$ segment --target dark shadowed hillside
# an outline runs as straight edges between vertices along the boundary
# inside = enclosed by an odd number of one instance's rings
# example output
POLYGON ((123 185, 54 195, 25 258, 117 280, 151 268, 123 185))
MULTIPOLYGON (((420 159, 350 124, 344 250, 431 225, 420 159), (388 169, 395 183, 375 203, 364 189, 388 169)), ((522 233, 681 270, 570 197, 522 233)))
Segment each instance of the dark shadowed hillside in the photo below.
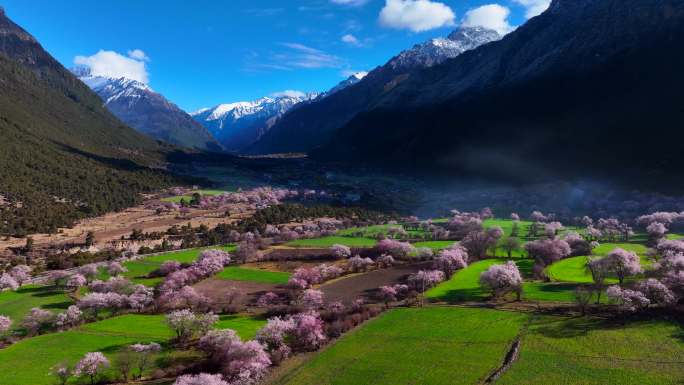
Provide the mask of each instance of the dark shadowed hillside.
POLYGON ((345 126, 337 130, 329 145, 314 155, 327 159, 360 159, 391 166, 454 170, 466 173, 522 178, 535 178, 556 175, 590 175, 595 173, 646 176, 676 175, 684 159, 682 150, 684 111, 681 102, 684 97, 684 52, 684 2, 669 0, 555 0, 545 13, 531 20, 501 40, 466 53, 441 65, 413 73, 404 81, 345 126))
POLYGON ((173 183, 172 179, 162 172, 148 167, 162 165, 165 151, 170 149, 124 125, 104 108, 98 96, 51 57, 33 37, 0 13, 0 137, 0 196, 0 233, 23 233, 27 231, 48 231, 64 225, 81 216, 97 214, 130 206, 140 200, 139 193, 173 183))
POLYGON ((447 38, 432 39, 400 53, 384 65, 375 69, 357 83, 309 103, 291 110, 256 143, 248 148, 248 152, 258 153, 306 152, 328 141, 336 129, 346 124, 355 116, 373 106, 375 102, 385 94, 390 92, 409 77, 409 73, 418 69, 433 66, 484 44, 500 39, 501 37, 497 32, 480 27, 463 27, 451 33, 447 38))

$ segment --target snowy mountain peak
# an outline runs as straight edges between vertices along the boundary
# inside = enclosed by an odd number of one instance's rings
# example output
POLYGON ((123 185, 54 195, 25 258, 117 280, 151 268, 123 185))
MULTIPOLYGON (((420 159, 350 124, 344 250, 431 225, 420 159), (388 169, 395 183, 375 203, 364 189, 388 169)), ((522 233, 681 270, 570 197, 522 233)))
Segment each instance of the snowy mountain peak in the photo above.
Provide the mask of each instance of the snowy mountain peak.
POLYGON ((181 146, 202 149, 219 150, 220 146, 205 128, 193 120, 190 116, 146 84, 135 80, 123 77, 118 78, 93 75, 88 67, 78 67, 71 70, 81 81, 98 94, 107 108, 120 119, 132 127, 157 139, 181 146))
MULTIPOLYGON (((230 119, 239 119, 244 116, 257 114, 262 112, 268 115, 272 115, 272 113, 281 114, 285 112, 294 105, 301 102, 315 99, 320 94, 316 93, 304 93, 302 94, 285 94, 274 96, 263 97, 253 101, 245 101, 221 104, 210 108, 205 108, 190 114, 198 121, 212 121, 230 119)), ((220 124, 221 128, 224 125, 220 124)))
POLYGON ((357 83, 367 76, 369 72, 356 72, 351 75, 346 79, 339 83, 334 87, 325 93, 321 94, 320 98, 327 97, 348 87, 357 83))
POLYGON ((310 101, 315 99, 320 95, 316 93, 305 93, 289 91, 275 94, 252 101, 245 101, 220 104, 213 107, 199 110, 191 114, 194 120, 205 126, 211 133, 228 151, 238 151, 259 139, 266 131, 270 129, 280 117, 297 104, 310 101))
POLYGON ((445 38, 436 38, 417 45, 408 50, 402 52, 391 60, 388 65, 395 69, 406 69, 418 67, 430 67, 457 56, 466 51, 474 49, 484 44, 501 39, 501 35, 495 31, 482 27, 462 27, 453 32, 445 38))

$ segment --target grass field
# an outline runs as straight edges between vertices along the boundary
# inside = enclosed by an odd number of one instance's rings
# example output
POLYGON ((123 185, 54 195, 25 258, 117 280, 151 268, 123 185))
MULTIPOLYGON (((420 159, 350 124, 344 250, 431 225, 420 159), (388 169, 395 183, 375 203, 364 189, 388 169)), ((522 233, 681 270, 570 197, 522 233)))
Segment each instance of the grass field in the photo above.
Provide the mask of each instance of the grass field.
MULTIPOLYGON (((505 263, 507 259, 489 259, 476 262, 464 269, 459 271, 449 280, 427 291, 424 296, 433 301, 442 301, 450 303, 456 303, 466 301, 482 301, 487 300, 491 297, 491 293, 483 289, 479 283, 480 274, 493 265, 505 263)), ((573 283, 565 283, 526 281, 523 285, 522 300, 541 301, 574 302, 574 291, 577 285, 573 283)), ((530 259, 514 259, 525 279, 530 278, 533 263, 530 259)))
POLYGON ((502 259, 488 259, 473 263, 466 268, 459 271, 454 274, 451 279, 429 290, 425 293, 425 297, 432 300, 446 301, 451 303, 463 301, 472 301, 485 300, 490 297, 490 293, 482 289, 479 283, 480 274, 493 265, 506 262, 502 259))
POLYGON ((391 310, 350 333, 302 365, 286 373, 274 383, 292 385, 443 385, 477 384, 485 378, 500 364, 511 342, 528 318, 525 314, 484 309, 428 307, 391 310))
POLYGON ((402 226, 397 224, 397 225, 384 224, 382 225, 377 225, 362 227, 354 227, 343 229, 337 231, 336 235, 343 236, 353 236, 354 234, 363 233, 363 237, 375 238, 378 234, 386 234, 390 228, 402 228, 402 226))
MULTIPOLYGON (((85 325, 65 332, 48 334, 26 339, 4 349, 0 349, 0 369, 2 385, 51 385, 55 383, 55 379, 48 375, 51 367, 65 361, 73 364, 87 352, 101 351, 112 359, 120 349, 133 343, 164 342, 174 336, 164 322, 164 315, 125 315, 85 325)), ((265 321, 241 316, 223 316, 217 327, 222 328, 232 328, 243 338, 248 339, 252 338, 265 321)))
POLYGON ((681 384, 684 377, 684 330, 674 323, 663 321, 645 321, 630 323, 626 325, 609 324, 604 321, 588 318, 566 318, 543 316, 534 321, 522 340, 520 356, 512 366, 496 383, 503 385, 598 385, 611 384, 634 385, 670 385, 681 384))
MULTIPOLYGON (((593 282, 591 275, 586 269, 586 264, 589 257, 585 256, 578 256, 564 259, 555 263, 547 268, 546 272, 550 279, 554 281, 561 282, 589 283, 593 282)), ((652 263, 646 254, 648 248, 642 244, 632 243, 605 243, 593 250, 596 257, 601 257, 605 256, 615 249, 619 247, 636 253, 640 256, 641 264, 644 268, 648 268, 652 263)), ((607 278, 606 283, 610 284, 619 282, 614 278, 607 278)))
POLYGON ((598 256, 604 256, 608 254, 616 248, 620 248, 637 253, 637 254, 643 258, 646 253, 648 249, 645 245, 638 243, 601 243, 600 246, 594 249, 593 253, 598 256))
MULTIPOLYGON (((192 193, 188 195, 182 195, 164 198, 162 198, 162 201, 167 202, 180 203, 184 198, 188 202, 193 199, 192 193)), ((227 190, 217 190, 207 189, 205 190, 199 190, 192 192, 194 193, 196 192, 202 195, 213 196, 219 195, 229 191, 227 190)))
POLYGON ((301 239, 292 241, 287 243, 286 246, 297 247, 323 248, 331 246, 335 244, 340 244, 352 247, 374 247, 377 242, 375 239, 360 237, 334 236, 312 239, 301 239))
POLYGON ((292 274, 285 272, 277 272, 245 268, 234 266, 226 267, 226 268, 215 277, 227 280, 247 281, 271 284, 286 284, 292 274))
MULTIPOLYGON (((128 272, 121 274, 134 282, 148 286, 154 286, 164 279, 160 277, 152 278, 147 278, 148 275, 159 268, 165 261, 172 260, 182 263, 191 263, 197 259, 202 251, 209 249, 217 249, 231 252, 235 250, 235 245, 227 245, 225 246, 220 246, 204 248, 198 248, 180 251, 174 251, 158 255, 149 256, 142 259, 123 263, 128 270, 128 272)), ((105 274, 102 278, 108 278, 105 274)))
MULTIPOLYGON (((561 282, 593 283, 592 275, 587 271, 586 266, 589 257, 583 256, 579 256, 561 260, 548 267, 546 271, 549 278, 554 281, 561 282)), ((608 278, 605 282, 609 284, 618 282, 618 280, 613 278, 608 278)))
POLYGON ((50 286, 43 286, 27 285, 20 288, 16 291, 8 291, 0 292, 0 315, 5 315, 10 317, 13 321, 13 326, 17 327, 24 317, 30 310, 31 308, 38 307, 55 312, 60 312, 74 302, 62 291, 50 286))
POLYGON ((433 249, 435 251, 445 249, 450 247, 456 243, 455 241, 423 241, 419 242, 412 243, 416 248, 425 247, 433 249))

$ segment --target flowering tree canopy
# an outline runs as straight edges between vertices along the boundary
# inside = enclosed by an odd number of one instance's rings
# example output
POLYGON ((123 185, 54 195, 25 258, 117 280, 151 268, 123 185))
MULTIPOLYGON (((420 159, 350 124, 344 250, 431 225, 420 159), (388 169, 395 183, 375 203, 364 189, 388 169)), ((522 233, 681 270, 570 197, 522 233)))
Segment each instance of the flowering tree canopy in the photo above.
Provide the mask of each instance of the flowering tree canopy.
POLYGON ((91 384, 95 384, 95 378, 106 368, 110 366, 109 360, 100 352, 90 352, 85 355, 77 364, 74 369, 74 374, 78 376, 89 376, 91 384))
POLYGON ((10 328, 12 324, 10 317, 2 315, 0 315, 0 334, 7 332, 10 328))
POLYGON ((453 247, 441 251, 438 257, 434 260, 433 268, 437 270, 442 270, 448 279, 457 270, 467 267, 468 256, 467 249, 460 247, 453 247))
POLYGON ((25 282, 31 279, 31 274, 32 268, 26 265, 17 265, 10 269, 9 273, 17 282, 20 286, 25 282))
POLYGON ((222 373, 229 380, 231 384, 252 384, 263 378, 268 368, 271 364, 270 358, 264 349, 263 345, 256 341, 243 342, 233 330, 227 329, 222 330, 213 330, 208 332, 205 336, 201 338, 198 345, 201 350, 207 353, 212 361, 222 366, 222 373))
POLYGON ((347 246, 339 244, 335 244, 330 247, 331 254, 336 258, 340 259, 347 258, 351 256, 351 249, 347 246))
POLYGON ((621 284, 627 276, 636 275, 642 271, 640 261, 640 259, 636 253, 625 250, 621 248, 616 248, 601 260, 608 270, 614 273, 618 278, 621 284))
POLYGON ((493 295, 498 297, 509 292, 516 292, 519 300, 522 287, 522 277, 516 264, 512 261, 509 261, 504 264, 493 265, 487 270, 480 275, 480 284, 492 291, 493 295))
POLYGON ((18 289, 19 285, 19 283, 9 274, 5 273, 1 275, 0 276, 0 291, 5 290, 13 290, 11 291, 18 289))
POLYGON ((428 289, 436 285, 441 282, 445 280, 445 275, 442 271, 438 270, 434 270, 424 271, 422 270, 418 272, 409 276, 407 280, 408 285, 414 289, 418 291, 423 291, 428 289))
POLYGON ((173 385, 231 385, 223 380, 222 376, 218 374, 213 374, 202 373, 195 375, 184 375, 177 378, 173 385))
POLYGON ((606 291, 608 297, 619 304, 622 309, 633 312, 647 308, 651 302, 642 292, 626 289, 622 289, 617 284, 609 287, 606 291))
POLYGON ((313 289, 308 289, 303 291, 299 297, 297 302, 304 308, 309 310, 313 310, 318 309, 322 307, 324 303, 324 295, 322 291, 313 289))

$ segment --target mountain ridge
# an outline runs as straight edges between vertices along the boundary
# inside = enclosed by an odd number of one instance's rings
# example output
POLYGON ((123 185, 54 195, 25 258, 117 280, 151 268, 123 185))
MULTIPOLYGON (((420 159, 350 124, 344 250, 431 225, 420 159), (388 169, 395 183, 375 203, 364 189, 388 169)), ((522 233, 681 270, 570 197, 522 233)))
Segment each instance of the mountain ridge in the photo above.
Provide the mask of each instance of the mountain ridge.
POLYGON ((123 77, 118 78, 99 76, 93 76, 87 68, 76 68, 71 70, 86 84, 99 95, 106 107, 116 116, 130 126, 142 133, 174 145, 202 150, 220 151, 221 147, 205 127, 193 120, 191 116, 147 85, 141 82, 123 77))
POLYGON ((265 135, 256 143, 248 148, 247 152, 254 154, 280 152, 307 152, 325 143, 336 129, 347 123, 358 113, 365 110, 379 97, 407 79, 410 73, 418 68, 435 65, 484 44, 502 38, 494 31, 479 27, 463 27, 451 33, 446 39, 432 39, 401 52, 386 63, 369 72, 361 81, 330 96, 289 112, 265 135), (460 39, 455 42, 449 39, 460 39))
POLYGON ((8 18, 4 12, 0 16, 0 83, 4 89, 0 96, 0 179, 0 193, 3 197, 0 207, 0 234, 24 235, 28 232, 54 232, 59 227, 67 226, 80 218, 122 209, 141 202, 141 193, 155 190, 182 181, 163 171, 168 153, 176 149, 158 142, 128 127, 104 108, 99 97, 45 51, 35 38, 8 18))
POLYGON ((364 159, 374 163, 398 164, 483 175, 499 175, 518 180, 559 173, 580 174, 584 172, 609 173, 665 173, 683 160, 673 141, 663 142, 643 133, 642 127, 657 127, 665 136, 682 139, 674 123, 684 119, 681 109, 673 103, 683 97, 681 87, 684 81, 676 67, 684 64, 684 57, 676 47, 684 42, 684 6, 681 2, 665 0, 581 1, 554 0, 549 9, 497 42, 493 42, 436 66, 418 71, 377 100, 370 110, 358 115, 345 126, 339 129, 329 142, 312 156, 321 159, 364 159), (611 151, 607 153, 600 143, 612 143, 611 151))

